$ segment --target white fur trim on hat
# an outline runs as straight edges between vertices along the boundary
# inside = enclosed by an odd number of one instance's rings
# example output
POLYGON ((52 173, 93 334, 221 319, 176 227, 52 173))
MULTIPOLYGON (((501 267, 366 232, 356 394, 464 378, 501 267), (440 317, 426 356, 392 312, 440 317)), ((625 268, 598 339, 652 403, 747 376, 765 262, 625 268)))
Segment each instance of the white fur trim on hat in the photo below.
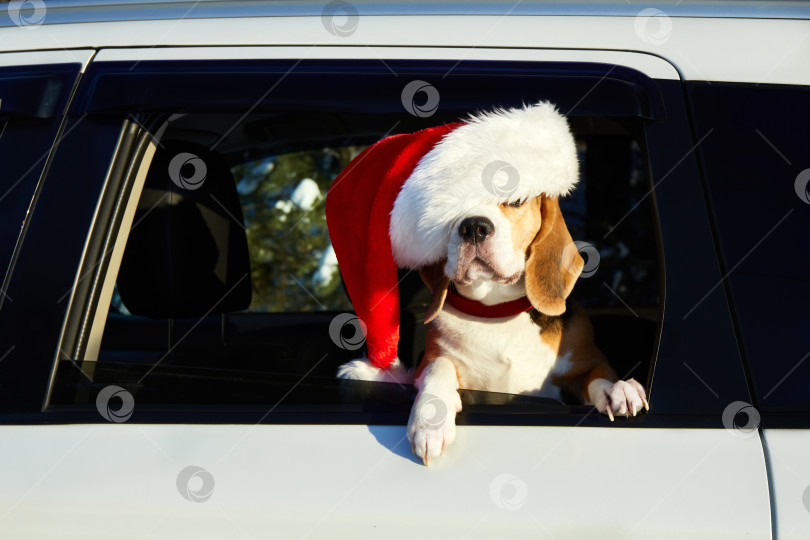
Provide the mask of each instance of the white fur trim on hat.
POLYGON ((414 374, 413 370, 405 368, 397 357, 388 368, 382 369, 374 365, 366 358, 362 358, 347 362, 339 367, 337 373, 337 377, 343 379, 406 384, 412 384, 414 380, 414 374))
POLYGON ((550 102, 541 102, 531 106, 482 113, 472 117, 449 133, 421 159, 397 196, 391 215, 389 231, 395 260, 400 267, 418 268, 435 262, 446 256, 447 238, 460 219, 478 206, 524 200, 543 194, 553 198, 567 195, 577 184, 579 172, 576 145, 565 117, 550 102))

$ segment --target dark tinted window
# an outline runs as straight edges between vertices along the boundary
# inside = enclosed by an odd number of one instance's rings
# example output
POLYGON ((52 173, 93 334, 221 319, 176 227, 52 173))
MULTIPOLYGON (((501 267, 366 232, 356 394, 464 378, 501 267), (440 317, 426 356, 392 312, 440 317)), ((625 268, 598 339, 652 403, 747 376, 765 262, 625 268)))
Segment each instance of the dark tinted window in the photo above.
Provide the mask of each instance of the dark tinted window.
POLYGON ((810 251, 807 246, 810 218, 810 91, 806 88, 776 88, 765 85, 751 86, 712 83, 691 85, 689 94, 693 107, 698 140, 705 138, 698 150, 708 188, 725 269, 725 284, 730 290, 736 313, 738 326, 760 407, 764 411, 810 411, 810 309, 810 251))
POLYGON ((3 166, 0 170, 0 278, 5 275, 37 183, 55 139, 66 101, 78 68, 69 66, 39 66, 33 67, 0 68, 0 162, 3 166))

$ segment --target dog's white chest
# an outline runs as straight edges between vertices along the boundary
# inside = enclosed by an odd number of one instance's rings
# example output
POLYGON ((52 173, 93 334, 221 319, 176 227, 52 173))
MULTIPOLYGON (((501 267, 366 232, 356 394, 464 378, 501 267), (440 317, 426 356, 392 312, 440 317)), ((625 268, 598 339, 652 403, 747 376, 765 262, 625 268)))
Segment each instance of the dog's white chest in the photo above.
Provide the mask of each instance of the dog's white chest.
POLYGON ((532 322, 527 312, 511 318, 484 320, 462 314, 451 307, 446 306, 436 321, 440 328, 440 341, 445 351, 452 351, 450 358, 456 366, 460 388, 498 392, 529 394, 557 398, 561 397, 559 389, 551 384, 550 376, 554 371, 565 372, 568 364, 566 358, 557 358, 557 351, 548 346, 540 337, 540 328, 532 322))

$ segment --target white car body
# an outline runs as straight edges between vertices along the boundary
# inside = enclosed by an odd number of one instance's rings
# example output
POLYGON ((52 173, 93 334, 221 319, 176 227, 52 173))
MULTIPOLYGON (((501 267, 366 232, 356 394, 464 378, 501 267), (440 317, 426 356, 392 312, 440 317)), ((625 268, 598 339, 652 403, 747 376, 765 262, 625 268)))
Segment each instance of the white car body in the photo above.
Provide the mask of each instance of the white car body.
MULTIPOLYGON (((712 427, 668 428, 459 425, 455 444, 428 469, 410 454, 404 425, 204 425, 127 423, 48 425, 0 425, 0 538, 252 538, 447 537, 636 538, 807 538, 810 534, 810 463, 806 458, 810 433, 801 429, 730 430, 716 417, 712 427), (188 497, 179 492, 178 476, 189 465, 209 472, 191 477, 188 497), (192 500, 202 488, 214 490, 206 501, 192 500)), ((748 15, 744 4, 724 12, 723 6, 677 5, 643 15, 641 6, 618 6, 616 15, 590 14, 579 4, 480 7, 445 4, 384 5, 356 3, 356 29, 344 36, 327 31, 320 7, 284 5, 252 17, 231 16, 226 6, 217 15, 146 20, 71 22, 71 5, 47 4, 43 25, 0 27, 0 66, 121 61, 241 59, 500 60, 596 62, 627 66, 655 79, 810 85, 810 23, 794 14, 786 18, 748 15)), ((655 387, 649 403, 655 413, 655 387)))

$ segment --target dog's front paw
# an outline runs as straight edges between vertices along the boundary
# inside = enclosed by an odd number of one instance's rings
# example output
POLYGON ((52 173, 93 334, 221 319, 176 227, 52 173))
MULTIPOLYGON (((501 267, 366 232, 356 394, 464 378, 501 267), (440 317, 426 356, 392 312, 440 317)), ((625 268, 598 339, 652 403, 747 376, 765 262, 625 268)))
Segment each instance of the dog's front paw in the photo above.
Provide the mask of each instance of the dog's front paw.
POLYGON ((624 416, 634 416, 643 408, 649 411, 649 406, 643 386, 633 379, 611 383, 603 379, 591 382, 594 387, 590 388, 591 400, 599 412, 607 414, 612 422, 615 415, 624 416))
POLYGON ((461 410, 461 401, 457 392, 453 390, 452 395, 441 397, 428 393, 420 393, 413 405, 408 423, 407 436, 412 446, 413 453, 419 457, 426 466, 430 465, 431 460, 441 455, 447 445, 451 444, 455 438, 456 431, 455 420, 456 412, 461 410))

